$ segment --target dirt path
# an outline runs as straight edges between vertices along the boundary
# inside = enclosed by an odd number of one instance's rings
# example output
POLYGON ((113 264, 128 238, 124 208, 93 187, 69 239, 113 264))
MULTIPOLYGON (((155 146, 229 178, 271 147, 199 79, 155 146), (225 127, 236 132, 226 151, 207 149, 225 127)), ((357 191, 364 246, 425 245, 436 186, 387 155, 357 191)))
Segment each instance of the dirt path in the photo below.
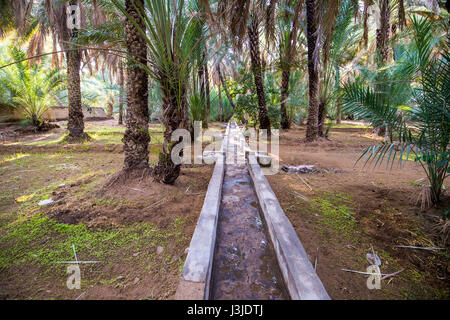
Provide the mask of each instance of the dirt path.
POLYGON ((272 244, 263 224, 261 217, 256 194, 251 184, 251 179, 247 168, 243 149, 239 144, 240 129, 236 127, 230 127, 229 140, 226 152, 226 165, 221 204, 217 232, 216 246, 213 263, 211 299, 288 299, 289 297, 285 289, 272 244))

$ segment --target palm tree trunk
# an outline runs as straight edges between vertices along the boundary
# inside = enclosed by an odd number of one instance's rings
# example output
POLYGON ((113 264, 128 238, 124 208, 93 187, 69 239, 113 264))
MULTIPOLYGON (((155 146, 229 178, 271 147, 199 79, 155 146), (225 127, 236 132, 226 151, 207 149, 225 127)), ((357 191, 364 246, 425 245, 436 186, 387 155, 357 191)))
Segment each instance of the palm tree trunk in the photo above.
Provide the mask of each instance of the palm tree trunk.
MULTIPOLYGON (((303 5, 303 1, 298 1, 296 7, 295 5, 291 32, 290 30, 288 41, 284 55, 284 61, 283 65, 287 64, 282 72, 281 99, 281 122, 280 124, 282 129, 290 129, 290 123, 289 119, 287 115, 286 104, 289 94, 290 65, 292 58, 296 55, 296 50, 295 42, 297 38, 297 34, 299 26, 299 16, 303 5)), ((284 54, 281 51, 280 56, 284 54)))
POLYGON ((119 105, 119 115, 118 124, 121 125, 123 124, 123 117, 124 97, 124 72, 123 63, 121 60, 119 63, 119 84, 120 88, 119 105))
POLYGON ((380 10, 380 28, 376 30, 376 36, 377 54, 378 58, 377 62, 378 68, 385 64, 388 60, 389 54, 389 45, 388 47, 390 28, 389 23, 390 19, 390 15, 389 0, 382 0, 380 10))
POLYGON ((205 75, 204 62, 205 56, 203 51, 201 58, 201 60, 199 63, 198 72, 198 76, 200 91, 200 95, 202 106, 202 128, 206 129, 207 127, 206 114, 206 103, 205 82, 205 75))
POLYGON ((205 119, 206 123, 206 129, 208 126, 208 122, 210 114, 211 103, 210 96, 210 88, 209 77, 209 73, 206 55, 205 54, 204 63, 204 80, 205 84, 206 104, 206 115, 205 119))
MULTIPOLYGON (((335 64, 335 92, 338 92, 340 87, 340 70, 339 65, 335 64)), ((339 97, 336 102, 337 116, 336 122, 337 124, 341 124, 342 116, 341 102, 341 98, 339 97)))
MULTIPOLYGON (((84 122, 82 108, 81 93, 80 74, 81 54, 81 50, 74 50, 73 45, 69 44, 70 49, 67 53, 67 73, 69 85, 68 92, 69 107, 68 124, 68 132, 69 130, 68 139, 71 141, 80 141, 89 139, 89 136, 84 131, 84 122)), ((75 27, 71 33, 70 43, 74 42, 78 36, 78 31, 75 27)), ((70 1, 70 5, 74 5, 78 4, 78 1, 70 1)))
MULTIPOLYGON (((124 170, 140 169, 147 168, 149 164, 148 145, 150 141, 150 137, 148 131, 149 113, 148 106, 148 76, 145 70, 137 63, 146 64, 146 58, 147 52, 146 43, 139 31, 133 23, 127 19, 126 24, 126 44, 128 53, 132 60, 128 61, 127 70, 127 102, 126 129, 123 140, 124 146, 124 170)), ((135 7, 143 8, 143 0, 126 0, 125 2, 127 13, 134 19, 141 29, 145 32, 145 25, 135 7)))
POLYGON ((398 23, 401 30, 403 30, 406 25, 405 12, 404 0, 399 0, 398 16, 398 23))
POLYGON ((184 84, 182 88, 181 98, 179 101, 175 89, 170 87, 170 83, 166 82, 166 85, 162 85, 161 88, 163 95, 162 99, 163 117, 162 121, 165 128, 164 135, 163 149, 159 154, 159 162, 153 170, 153 175, 155 179, 163 183, 173 185, 180 174, 181 164, 175 164, 172 159, 172 150, 182 141, 174 142, 171 141, 172 133, 179 128, 190 129, 188 123, 186 89, 184 84))
POLYGON ((270 128, 271 126, 269 116, 268 118, 266 103, 264 90, 262 74, 261 59, 259 45, 259 39, 258 24, 256 18, 252 16, 251 22, 247 30, 248 34, 249 44, 250 48, 251 64, 258 101, 259 111, 259 121, 260 129, 266 129, 269 136, 270 134, 270 128))
POLYGON ((290 71, 288 70, 283 70, 282 73, 282 77, 281 96, 280 94, 281 102, 280 110, 281 114, 281 122, 280 124, 282 129, 289 129, 290 127, 290 122, 287 114, 287 110, 286 103, 288 98, 289 92, 289 85, 290 71))
POLYGON ((368 12, 368 8, 371 4, 371 0, 364 0, 363 17, 363 34, 362 39, 363 37, 364 48, 367 49, 368 45, 368 19, 369 15, 368 12))
POLYGON ((316 52, 317 40, 317 21, 315 11, 315 0, 306 0, 307 22, 307 33, 308 55, 308 64, 309 86, 309 102, 306 137, 306 141, 312 141, 318 138, 318 133, 319 125, 318 127, 319 105, 319 85, 318 62, 318 52, 316 52))
MULTIPOLYGON (((380 15, 380 28, 376 30, 376 57, 377 67, 379 68, 383 66, 388 62, 389 56, 389 43, 390 23, 389 25, 390 17, 390 13, 389 0, 381 0, 380 15)), ((380 136, 385 136, 389 129, 385 127, 378 127, 374 129, 374 133, 380 136)), ((377 84, 379 90, 383 90, 377 84)))
POLYGON ((337 102, 337 115, 336 124, 341 124, 342 120, 342 111, 340 101, 339 99, 337 102))
POLYGON ((222 100, 221 88, 221 84, 219 81, 218 88, 218 94, 219 112, 219 121, 222 122, 224 121, 223 109, 222 100))
POLYGON ((326 104, 324 101, 320 101, 319 106, 318 122, 319 126, 318 133, 320 137, 323 137, 324 135, 324 128, 326 109, 326 104))

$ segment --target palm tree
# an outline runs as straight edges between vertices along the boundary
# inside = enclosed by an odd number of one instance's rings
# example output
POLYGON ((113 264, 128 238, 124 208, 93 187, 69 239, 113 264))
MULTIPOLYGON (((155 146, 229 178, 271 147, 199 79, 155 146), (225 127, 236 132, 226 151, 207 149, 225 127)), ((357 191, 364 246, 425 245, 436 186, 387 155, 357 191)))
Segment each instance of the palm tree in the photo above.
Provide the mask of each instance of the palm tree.
POLYGON ((270 120, 268 116, 263 81, 262 67, 260 49, 259 39, 259 35, 258 16, 256 8, 251 14, 249 24, 247 28, 248 40, 250 52, 251 62, 251 67, 253 74, 257 97, 258 98, 259 114, 259 124, 261 129, 265 129, 268 131, 268 135, 270 135, 270 126, 271 128, 270 120))
MULTIPOLYGON (((143 69, 159 84, 162 97, 162 108, 163 116, 161 120, 165 128, 163 146, 160 152, 158 163, 153 170, 153 175, 155 179, 167 184, 174 184, 179 175, 182 164, 173 162, 172 152, 181 141, 171 141, 172 133, 179 128, 189 129, 187 91, 188 81, 194 60, 193 52, 202 38, 202 30, 201 21, 197 18, 191 18, 183 0, 172 1, 168 2, 163 0, 140 0, 142 5, 134 6, 135 11, 130 11, 121 4, 119 0, 112 0, 113 4, 123 13, 139 32, 140 37, 145 41, 145 46, 140 42, 135 44, 142 50, 140 61, 136 58, 140 67, 139 72, 143 69), (144 48, 148 48, 147 55, 148 59, 145 65, 145 60, 144 48)), ((136 34, 128 27, 127 38, 136 39, 136 34)), ((127 122, 132 119, 129 115, 132 101, 128 101, 127 122)), ((148 130, 140 136, 143 140, 148 138, 148 130)), ((128 82, 132 83, 133 74, 129 74, 128 82)), ((144 95, 143 91, 140 97, 144 95)))
MULTIPOLYGON (((0 70, 0 88, 4 89, 7 93, 8 99, 0 102, 1 105, 8 105, 19 110, 30 123, 39 130, 44 129, 44 114, 55 102, 55 96, 65 89, 65 80, 58 68, 50 69, 45 65, 31 65, 26 61, 22 61, 4 69, 0 70)), ((11 60, 16 61, 25 60, 26 53, 19 48, 13 47, 8 50, 11 60)), ((0 66, 9 62, 0 60, 0 66)))
POLYGON ((336 106, 336 114, 337 122, 340 123, 341 113, 339 102, 340 96, 340 90, 341 68, 355 57, 358 52, 358 44, 360 35, 357 24, 353 23, 354 11, 354 4, 353 0, 342 0, 339 5, 338 10, 331 33, 327 34, 323 45, 322 64, 322 73, 320 94, 319 115, 319 135, 324 136, 324 121, 330 105, 334 102, 336 106))
POLYGON ((366 163, 374 159, 376 167, 387 157, 387 167, 392 166, 398 153, 398 160, 401 165, 404 158, 409 159, 411 154, 415 154, 415 160, 423 167, 430 184, 423 195, 422 202, 430 202, 435 204, 439 202, 443 183, 449 172, 450 151, 448 147, 450 142, 450 117, 447 104, 450 98, 450 57, 447 52, 446 48, 437 48, 437 39, 446 37, 446 31, 439 35, 433 33, 433 23, 425 18, 419 18, 413 15, 412 22, 413 41, 406 50, 397 57, 395 66, 383 67, 373 72, 365 71, 369 76, 367 82, 361 77, 352 82, 345 84, 344 109, 355 114, 360 118, 369 120, 373 126, 386 126, 390 128, 389 141, 367 148, 360 158, 366 157, 366 163), (377 90, 382 84, 383 90, 377 90))
MULTIPOLYGON (((280 66, 282 71, 281 94, 280 98, 281 102, 280 106, 281 120, 280 124, 282 129, 290 129, 290 122, 287 114, 287 110, 286 106, 289 94, 289 82, 291 70, 295 56, 297 52, 297 47, 296 43, 298 30, 300 26, 299 16, 302 10, 303 0, 299 0, 296 5, 292 17, 292 27, 287 33, 283 33, 280 46, 280 66)), ((286 21, 281 22, 288 25, 290 21, 290 16, 288 13, 291 8, 286 8, 284 17, 286 21)))
MULTIPOLYGON (((222 30, 224 35, 231 34, 229 37, 235 49, 241 50, 243 42, 247 42, 250 53, 251 70, 252 70, 258 103, 258 116, 260 129, 267 129, 269 135, 271 125, 267 109, 263 79, 263 63, 260 50, 260 40, 259 33, 260 21, 264 20, 264 26, 266 30, 266 34, 271 38, 273 37, 273 12, 276 1, 272 0, 269 4, 258 1, 246 0, 242 1, 238 0, 219 0, 217 6, 217 11, 214 17, 210 17, 210 23, 215 25, 220 30, 221 26, 217 24, 221 22, 226 26, 227 31, 222 30), (263 20, 263 14, 267 16, 263 20)), ((209 7, 205 10, 211 14, 211 10, 209 7)))
POLYGON ((308 59, 309 90, 309 101, 306 136, 306 141, 312 141, 318 138, 319 134, 319 123, 318 119, 319 113, 319 77, 318 54, 317 31, 316 0, 306 0, 307 28, 308 59))
POLYGON ((135 169, 144 169, 148 168, 148 146, 150 139, 148 128, 149 117, 148 104, 148 76, 143 66, 147 64, 147 48, 145 39, 143 35, 146 31, 146 24, 141 16, 144 5, 144 0, 125 0, 126 17, 127 19, 125 24, 126 34, 126 47, 131 60, 127 64, 127 107, 126 130, 123 138, 125 159, 124 160, 124 170, 127 171, 135 169))
MULTIPOLYGON (((69 133, 66 139, 73 142, 88 140, 91 138, 84 131, 84 124, 81 99, 80 67, 81 63, 81 50, 74 44, 77 40, 79 30, 78 30, 76 26, 70 31, 70 37, 67 48, 69 50, 66 52, 67 60, 67 75, 69 84, 68 89, 69 106, 68 129, 69 133)), ((72 0, 68 2, 71 5, 78 5, 78 1, 72 0)), ((65 10, 65 7, 61 5, 57 10, 65 10)))
MULTIPOLYGON (((39 54, 43 47, 47 35, 52 34, 53 38, 57 39, 62 50, 66 51, 67 73, 68 84, 69 110, 68 129, 69 133, 66 139, 75 142, 91 139, 84 131, 84 125, 81 101, 80 72, 81 52, 78 46, 74 45, 77 39, 79 30, 75 28, 71 30, 67 27, 67 23, 66 4, 73 5, 79 5, 78 1, 72 0, 68 2, 61 0, 50 1, 42 0, 36 5, 37 9, 34 13, 34 1, 18 0, 20 1, 9 1, 8 5, 12 8, 16 28, 21 35, 27 34, 28 35, 33 34, 30 42, 28 56, 39 54)), ((54 52, 56 48, 57 41, 54 41, 54 52)))

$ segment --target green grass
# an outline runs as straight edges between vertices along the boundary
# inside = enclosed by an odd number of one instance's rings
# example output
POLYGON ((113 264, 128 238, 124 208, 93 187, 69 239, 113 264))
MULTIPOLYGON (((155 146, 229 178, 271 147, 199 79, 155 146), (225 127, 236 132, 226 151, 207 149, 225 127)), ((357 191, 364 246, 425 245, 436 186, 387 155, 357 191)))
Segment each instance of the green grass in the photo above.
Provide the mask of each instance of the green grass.
POLYGON ((343 233, 347 237, 351 237, 352 233, 354 230, 356 221, 353 213, 349 207, 352 203, 350 196, 343 193, 335 192, 333 193, 329 192, 325 192, 313 199, 311 205, 311 210, 319 215, 319 221, 324 225, 332 228, 343 233))
MULTIPOLYGON (((78 259, 83 260, 95 260, 105 263, 120 252, 128 252, 147 251, 148 247, 162 246, 166 247, 169 241, 187 241, 181 231, 185 222, 181 216, 165 229, 146 223, 137 223, 116 228, 104 229, 98 229, 90 228, 83 224, 71 225, 60 223, 38 212, 30 217, 18 219, 1 228, 0 244, 2 248, 0 252, 0 270, 3 271, 24 264, 36 264, 44 267, 51 273, 54 269, 60 269, 56 261, 73 261, 73 256, 72 243, 76 248, 78 259)), ((179 265, 178 259, 171 261, 173 257, 167 256, 168 264, 173 262, 179 265)))

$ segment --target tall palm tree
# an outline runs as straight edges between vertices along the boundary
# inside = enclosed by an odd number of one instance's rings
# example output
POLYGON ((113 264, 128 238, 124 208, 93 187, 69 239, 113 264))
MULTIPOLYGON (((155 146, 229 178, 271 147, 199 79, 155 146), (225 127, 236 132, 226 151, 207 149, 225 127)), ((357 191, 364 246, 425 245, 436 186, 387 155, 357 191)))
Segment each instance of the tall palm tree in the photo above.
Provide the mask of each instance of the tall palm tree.
POLYGON ((290 122, 288 118, 286 106, 289 94, 289 82, 292 65, 297 51, 296 43, 298 30, 300 26, 300 22, 299 18, 304 0, 298 0, 291 20, 289 14, 286 13, 290 11, 289 7, 285 9, 285 16, 288 16, 287 23, 289 23, 292 19, 292 26, 289 32, 283 34, 280 46, 280 65, 282 72, 281 94, 280 97, 281 102, 280 106, 281 120, 280 124, 282 129, 290 129, 290 122))
POLYGON ((306 0, 307 30, 308 58, 309 91, 309 101, 306 136, 306 141, 312 141, 318 138, 319 134, 319 123, 318 119, 319 113, 319 68, 318 64, 319 60, 318 55, 317 30, 316 0, 306 0))
MULTIPOLYGON (((69 32, 70 36, 67 48, 69 50, 66 54, 67 60, 67 73, 69 85, 68 88, 69 110, 68 125, 68 140, 75 142, 91 139, 84 131, 84 118, 82 110, 81 95, 80 70, 81 60, 81 50, 74 44, 77 40, 79 30, 75 27, 69 32)), ((78 0, 73 0, 69 1, 69 5, 79 5, 78 0)), ((65 10, 65 6, 61 5, 57 10, 65 10)))
MULTIPOLYGON (((268 3, 258 0, 220 0, 217 5, 217 11, 214 17, 210 18, 210 23, 215 25, 220 29, 221 27, 219 23, 223 23, 226 27, 227 31, 222 30, 224 35, 231 34, 230 38, 233 44, 235 49, 241 50, 243 42, 247 42, 250 53, 251 70, 252 70, 258 103, 258 116, 260 128, 268 130, 269 135, 271 125, 267 109, 263 79, 263 63, 260 50, 260 41, 259 32, 260 22, 264 20, 264 26, 266 30, 266 36, 272 37, 274 24, 273 21, 273 12, 276 1, 272 0, 268 3), (266 19, 262 19, 265 13, 266 19)), ((206 12, 212 13, 206 0, 206 12)))
POLYGON ((125 0, 125 6, 127 19, 125 24, 126 34, 126 43, 127 51, 130 57, 127 67, 127 103, 126 130, 123 138, 125 159, 124 160, 124 170, 127 171, 137 169, 147 169, 149 164, 148 147, 150 140, 150 136, 148 130, 149 115, 148 106, 148 76, 146 70, 142 67, 147 64, 147 47, 145 39, 143 35, 146 31, 146 25, 141 15, 144 7, 144 0, 125 0))
POLYGON ((36 4, 37 9, 34 13, 34 1, 19 0, 21 1, 9 1, 15 13, 16 29, 22 34, 33 32, 28 52, 29 55, 34 55, 41 52, 46 36, 50 34, 59 41, 53 41, 55 52, 57 43, 66 54, 69 107, 68 132, 67 140, 74 142, 90 139, 88 135, 84 132, 84 124, 81 101, 80 69, 81 55, 82 53, 78 46, 74 44, 77 40, 79 31, 76 27, 70 30, 67 25, 67 20, 66 5, 80 5, 77 0, 66 1, 60 0, 50 1, 46 0, 42 0, 36 4))

